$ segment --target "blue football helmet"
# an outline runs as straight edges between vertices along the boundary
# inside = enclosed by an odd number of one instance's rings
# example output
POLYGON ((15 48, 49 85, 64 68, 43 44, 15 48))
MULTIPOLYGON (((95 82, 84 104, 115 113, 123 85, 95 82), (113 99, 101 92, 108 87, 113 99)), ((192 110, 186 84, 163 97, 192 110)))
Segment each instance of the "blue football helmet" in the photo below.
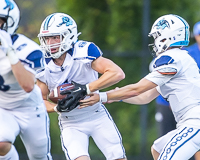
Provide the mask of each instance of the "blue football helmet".
POLYGON ((177 15, 169 14, 170 15, 166 15, 162 16, 155 21, 148 36, 151 37, 153 37, 154 41, 154 43, 153 44, 149 44, 153 49, 153 54, 155 54, 157 55, 165 51, 170 47, 177 47, 187 46, 189 43, 189 26, 187 22, 181 17, 177 15))
POLYGON ((14 34, 18 28, 19 23, 20 19, 20 12, 18 7, 14 1, 12 0, 0 0, 0 18, 5 22, 1 27, 2 30, 4 30, 10 34, 14 34))
POLYGON ((46 59, 47 58, 51 57, 55 59, 59 58, 60 56, 70 49, 74 47, 73 46, 77 41, 80 34, 80 33, 77 32, 77 25, 73 18, 66 14, 62 13, 54 13, 46 17, 42 24, 40 29, 40 33, 38 35, 39 40, 41 45, 41 47, 45 54, 46 59), (58 34, 60 37, 60 43, 52 44, 48 45, 46 41, 45 37, 53 36, 57 36, 58 34), (51 53, 51 49, 59 47, 59 51, 55 53, 51 53))

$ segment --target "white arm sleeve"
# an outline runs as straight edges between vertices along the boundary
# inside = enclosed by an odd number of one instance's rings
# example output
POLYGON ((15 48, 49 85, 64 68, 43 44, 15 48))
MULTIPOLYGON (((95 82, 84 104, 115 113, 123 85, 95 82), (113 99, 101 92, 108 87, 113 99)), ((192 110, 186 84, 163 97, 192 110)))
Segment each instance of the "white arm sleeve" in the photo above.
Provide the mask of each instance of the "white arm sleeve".
POLYGON ((146 76, 143 78, 145 78, 150 81, 158 85, 159 86, 161 86, 169 81, 174 75, 164 75, 160 73, 159 72, 154 70, 154 71, 150 73, 146 76))

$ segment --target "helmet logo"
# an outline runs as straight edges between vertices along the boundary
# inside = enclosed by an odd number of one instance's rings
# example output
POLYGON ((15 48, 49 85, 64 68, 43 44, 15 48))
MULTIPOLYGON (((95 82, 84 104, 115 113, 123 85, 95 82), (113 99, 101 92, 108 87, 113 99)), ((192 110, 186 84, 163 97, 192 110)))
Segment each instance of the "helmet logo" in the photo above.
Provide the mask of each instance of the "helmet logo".
POLYGON ((66 17, 62 17, 62 22, 58 25, 56 26, 59 27, 64 24, 66 24, 66 26, 73 25, 73 22, 70 18, 66 17))
POLYGON ((162 30, 167 27, 170 28, 170 26, 168 22, 169 21, 167 21, 163 19, 164 20, 160 20, 155 26, 157 26, 157 29, 162 29, 162 30))
POLYGON ((9 8, 11 11, 14 7, 14 4, 9 0, 5 0, 6 4, 6 7, 2 8, 4 9, 9 8))

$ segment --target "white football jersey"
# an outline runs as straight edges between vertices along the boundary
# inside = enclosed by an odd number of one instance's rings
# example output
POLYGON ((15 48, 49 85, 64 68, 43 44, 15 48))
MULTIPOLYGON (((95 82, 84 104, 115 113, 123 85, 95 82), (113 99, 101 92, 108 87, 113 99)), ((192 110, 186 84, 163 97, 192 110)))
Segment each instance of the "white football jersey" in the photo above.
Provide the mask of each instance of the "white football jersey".
POLYGON ((146 76, 145 78, 153 82, 158 85, 157 89, 160 94, 169 102, 173 113, 177 122, 181 123, 190 119, 199 119, 200 115, 200 78, 199 69, 196 63, 193 58, 189 55, 187 51, 182 50, 175 48, 176 49, 171 49, 161 54, 155 59, 153 67, 154 67, 153 71, 146 76))
MULTIPOLYGON (((54 88, 63 83, 71 83, 71 81, 74 81, 83 85, 87 84, 98 79, 98 72, 97 72, 91 68, 91 65, 92 61, 96 59, 102 55, 102 53, 100 49, 93 43, 85 41, 79 40, 74 46, 73 50, 69 50, 64 62, 62 66, 58 66, 54 63, 52 59, 45 59, 46 61, 45 68, 41 70, 38 70, 37 73, 36 78, 45 83, 48 87, 49 91, 53 90, 54 88)), ((97 108, 101 106, 99 102, 93 106, 81 109, 77 109, 77 108, 69 112, 63 112, 60 114, 67 116, 72 116, 81 114, 93 110, 91 111, 97 110, 97 108)))
MULTIPOLYGON (((35 86, 32 92, 28 93, 27 93, 21 88, 13 74, 9 60, 6 55, 3 51, 4 50, 0 49, 0 106, 1 108, 10 109, 20 107, 21 104, 24 103, 24 99, 28 101, 29 98, 31 102, 33 99, 37 100, 38 98, 41 99, 41 91, 40 91, 38 86, 35 85, 35 86)), ((42 67, 43 67, 43 58, 44 60, 43 54, 39 46, 39 45, 23 35, 19 34, 16 34, 11 36, 13 46, 19 59, 24 66, 26 70, 30 71, 31 73, 35 74, 34 68, 35 69, 42 67)))

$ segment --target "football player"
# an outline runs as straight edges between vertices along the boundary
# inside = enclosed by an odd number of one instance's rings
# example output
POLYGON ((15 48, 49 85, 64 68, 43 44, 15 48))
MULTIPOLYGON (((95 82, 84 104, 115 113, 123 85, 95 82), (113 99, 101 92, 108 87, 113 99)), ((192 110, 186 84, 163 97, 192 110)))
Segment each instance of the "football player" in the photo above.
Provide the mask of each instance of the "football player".
MULTIPOLYGON (((146 76, 137 83, 128 85, 124 87, 111 91, 107 91, 107 101, 109 102, 123 100, 124 102, 136 104, 145 104, 150 102, 161 94, 166 99, 169 101, 173 114, 177 123, 177 129, 174 130, 161 137, 155 141, 152 147, 152 153, 154 160, 189 160, 200 148, 200 83, 200 76, 198 67, 193 58, 189 55, 187 51, 179 49, 183 46, 187 46, 189 42, 189 25, 184 19, 179 16, 170 14, 171 15, 165 15, 159 18, 155 21, 149 34, 149 36, 154 38, 154 43, 150 45, 157 56, 154 62, 153 71, 146 76)), ((99 94, 95 94, 91 98, 81 101, 82 108, 95 102, 99 101, 99 94)))
POLYGON ((35 83, 36 82, 34 69, 43 67, 43 54, 38 44, 21 34, 14 34, 18 27, 20 16, 20 12, 16 3, 12 0, 0 0, 0 64, 0 127, 1 125, 0 134, 0 160, 19 160, 19 156, 13 144, 17 136, 19 135, 25 147, 30 160, 52 160, 50 152, 49 125, 49 119, 42 97, 40 89, 35 83))
MULTIPOLYGON (((79 96, 89 94, 117 83, 125 77, 124 73, 121 68, 110 60, 102 57, 102 53, 98 46, 91 42, 81 40, 77 40, 80 33, 77 32, 77 25, 73 18, 66 14, 62 13, 53 13, 45 18, 41 26, 40 32, 38 36, 46 57, 46 62, 45 69, 39 70, 37 74, 37 85, 41 88, 43 96, 48 112, 53 112, 57 111, 59 114, 59 124, 61 132, 61 136, 62 148, 67 159, 80 160, 89 160, 90 158, 88 151, 89 137, 91 136, 98 147, 108 160, 125 160, 126 158, 121 136, 113 120, 104 105, 100 102, 98 102, 92 106, 81 110, 77 108, 70 110, 62 108, 62 103, 55 104, 48 101, 48 94, 56 87, 64 83, 70 83, 74 81, 80 84, 74 91, 79 96), (98 79, 98 73, 102 74, 98 79)), ((77 106, 72 103, 71 106, 77 106)), ((103 94, 102 99, 106 96, 103 94)), ((76 105, 79 101, 75 101, 76 105)))

